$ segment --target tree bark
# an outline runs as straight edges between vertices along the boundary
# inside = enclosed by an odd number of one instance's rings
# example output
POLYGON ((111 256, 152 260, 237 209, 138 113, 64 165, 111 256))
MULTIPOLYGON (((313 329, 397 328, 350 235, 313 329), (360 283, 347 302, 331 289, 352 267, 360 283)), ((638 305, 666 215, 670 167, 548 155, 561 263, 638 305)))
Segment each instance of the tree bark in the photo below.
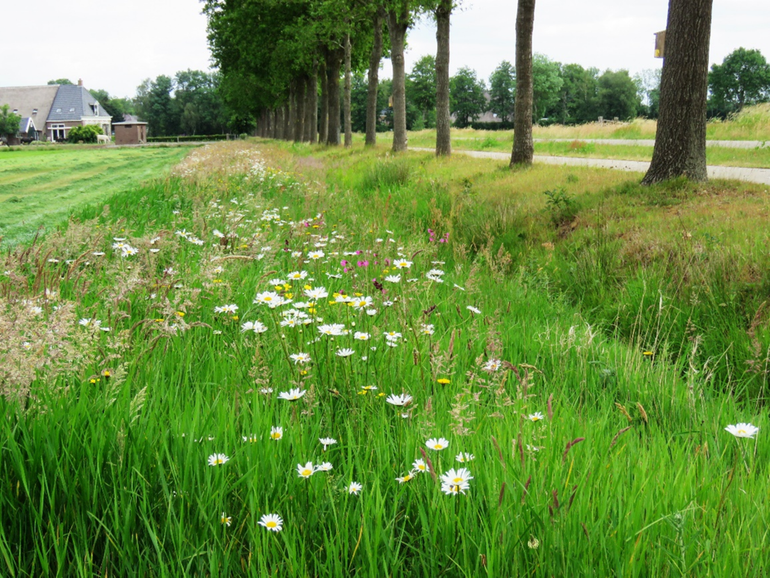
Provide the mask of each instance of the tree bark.
POLYGON ((283 140, 291 140, 291 111, 290 100, 287 103, 283 105, 283 140))
POLYGON ((293 80, 289 85, 289 100, 286 104, 289 111, 289 119, 287 122, 287 129, 283 136, 284 140, 291 140, 294 136, 294 125, 296 124, 297 108, 297 92, 294 86, 295 84, 293 80))
POLYGON ((266 109, 262 109, 260 115, 260 119, 258 123, 257 130, 257 136, 262 138, 266 137, 267 133, 267 122, 268 114, 266 109))
POLYGON ((376 129, 379 112, 377 109, 377 98, 379 78, 379 69, 383 46, 383 41, 382 30, 384 18, 384 9, 379 7, 374 16, 373 29, 374 37, 372 50, 369 63, 366 118, 366 131, 365 146, 374 146, 376 143, 376 129))
POLYGON ((344 125, 344 145, 347 149, 352 146, 352 132, 351 109, 351 50, 350 34, 347 34, 345 39, 344 52, 344 96, 343 103, 344 125))
POLYGON ((306 100, 305 77, 303 76, 296 81, 293 103, 295 107, 293 134, 293 141, 297 143, 302 142, 304 134, 305 102, 306 100))
POLYGON ((516 27, 516 87, 514 117, 514 138, 512 154, 510 165, 531 165, 534 157, 534 146, 532 132, 533 104, 532 42, 535 10, 535 0, 518 0, 516 27))
POLYGON ((270 136, 274 139, 281 139, 283 136, 283 111, 282 107, 278 107, 273 110, 271 116, 270 136))
POLYGON ((321 80, 321 110, 319 143, 324 144, 328 141, 329 95, 328 71, 326 65, 326 55, 324 50, 324 58, 322 59, 320 72, 321 80))
POLYGON ((340 145, 340 71, 344 54, 344 48, 335 48, 328 51, 329 58, 327 60, 328 104, 328 125, 327 144, 335 146, 340 145))
POLYGON ((392 87, 393 111, 393 143, 392 148, 393 152, 407 151, 406 107, 405 90, 405 71, 404 48, 405 38, 408 25, 408 11, 405 7, 397 11, 390 10, 387 16, 389 35, 391 43, 391 59, 393 71, 392 87))
POLYGON ((312 73, 308 78, 307 91, 306 113, 305 120, 305 141, 314 144, 317 138, 317 122, 318 113, 317 108, 318 104, 317 99, 317 84, 318 80, 315 66, 312 73))
POLYGON ((271 111, 270 116, 270 138, 283 138, 283 107, 278 106, 271 111))
POLYGON ((436 38, 437 42, 436 75, 436 156, 451 156, 451 128, 449 93, 450 28, 450 17, 452 9, 452 0, 441 0, 435 12, 437 24, 436 38))
POLYGON ((706 118, 708 82, 708 61, 713 0, 670 0, 666 33, 665 53, 661 80, 659 114, 655 144, 650 168, 642 180, 642 184, 650 184, 682 176, 694 181, 707 181, 706 148, 706 118))

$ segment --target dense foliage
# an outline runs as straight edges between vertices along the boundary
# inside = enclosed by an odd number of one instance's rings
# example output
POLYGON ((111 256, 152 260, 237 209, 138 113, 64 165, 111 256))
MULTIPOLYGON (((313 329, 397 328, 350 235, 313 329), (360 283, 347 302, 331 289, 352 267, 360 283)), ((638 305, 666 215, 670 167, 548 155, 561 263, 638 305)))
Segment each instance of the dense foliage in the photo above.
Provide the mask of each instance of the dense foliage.
POLYGON ((97 143, 97 135, 102 135, 103 131, 101 127, 97 125, 82 125, 73 127, 69 131, 67 137, 68 142, 73 143, 97 143))
POLYGON ((5 104, 0 107, 0 138, 4 137, 7 138, 15 136, 18 132, 22 118, 17 114, 10 111, 9 105, 5 104))

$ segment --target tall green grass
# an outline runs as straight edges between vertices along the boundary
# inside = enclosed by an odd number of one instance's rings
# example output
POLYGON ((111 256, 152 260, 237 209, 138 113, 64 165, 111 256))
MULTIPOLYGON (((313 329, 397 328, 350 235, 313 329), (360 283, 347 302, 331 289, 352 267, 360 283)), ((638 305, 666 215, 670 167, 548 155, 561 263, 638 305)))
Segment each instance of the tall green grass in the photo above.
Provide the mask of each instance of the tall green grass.
POLYGON ((494 179, 475 172, 448 183, 440 176, 451 167, 426 155, 396 169, 367 152, 356 170, 356 152, 337 153, 328 189, 301 181, 276 167, 293 160, 283 150, 215 148, 226 158, 250 158, 249 173, 207 167, 205 158, 184 178, 169 178, 109 199, 109 212, 98 206, 81 211, 59 235, 6 255, 7 274, 1 280, 3 315, 29 320, 12 338, 33 345, 9 349, 3 361, 42 359, 36 332, 55 322, 65 304, 82 317, 102 320, 112 331, 74 324, 59 329, 91 352, 78 367, 55 374, 45 364, 25 389, 5 380, 0 429, 0 574, 11 576, 261 576, 268 575, 359 576, 668 575, 766 575, 766 449, 764 412, 713 389, 697 359, 675 358, 663 340, 653 354, 602 334, 586 314, 553 292, 551 272, 517 263, 488 226, 486 242, 468 245, 461 225, 489 217, 468 213, 494 179), (310 325, 281 326, 283 309, 253 304, 256 293, 275 289, 281 279, 281 293, 303 301, 304 285, 328 288, 329 296, 309 307, 310 325), (436 475, 466 465, 473 477, 465 495, 444 495, 430 471, 403 484, 396 482, 426 455, 436 475), (757 440, 735 439, 722 428, 744 420, 761 427, 757 440), (308 461, 332 463, 333 469, 301 480, 295 467, 308 461), (266 513, 278 513, 285 521, 282 532, 270 532, 256 522, 266 513), (320 324, 341 323, 352 333, 329 338, 317 331, 320 324), (406 392, 415 398, 405 408, 389 405, 383 394, 406 392), (333 297, 343 293, 373 300, 360 310, 333 297), (307 392, 295 402, 278 399, 277 393, 297 387, 307 392), (445 451, 427 449, 426 439, 442 436, 450 441, 445 451), (114 236, 141 250, 121 258, 114 236), (242 332, 242 323, 260 320, 266 333, 242 332), (311 355, 311 364, 295 364, 288 355, 301 351, 311 355), (449 230, 449 242, 431 241, 425 223, 440 235, 449 230), (388 330, 403 333, 395 348, 385 344, 388 330), (222 466, 206 465, 215 452, 230 457, 222 466), (359 496, 346 492, 351 480, 364 484, 359 496), (235 314, 214 312, 225 303, 240 306, 235 314), (476 457, 463 465, 454 460, 460 451, 476 457), (268 439, 274 426, 283 426, 282 440, 268 439), (371 333, 370 341, 355 341, 353 331, 371 333), (413 265, 399 269, 393 260, 401 255, 413 265), (306 279, 289 281, 292 271, 307 271, 306 279), (335 355, 342 346, 355 350, 350 358, 335 355), (319 437, 338 440, 324 452, 319 437), (64 267, 70 255, 88 256, 64 267), (447 208, 452 219, 437 222, 447 208))

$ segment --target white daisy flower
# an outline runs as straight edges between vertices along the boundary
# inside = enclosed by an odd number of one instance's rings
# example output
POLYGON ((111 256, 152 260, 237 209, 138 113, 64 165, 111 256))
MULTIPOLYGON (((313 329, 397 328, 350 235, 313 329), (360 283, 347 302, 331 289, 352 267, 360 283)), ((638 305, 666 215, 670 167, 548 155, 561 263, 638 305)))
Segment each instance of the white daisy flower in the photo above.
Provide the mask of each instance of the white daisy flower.
POLYGON ((298 388, 294 388, 287 392, 280 392, 277 398, 289 401, 294 401, 299 399, 305 395, 306 390, 301 390, 298 388))
POLYGON ((404 406, 409 404, 413 399, 411 395, 407 394, 403 394, 399 395, 392 394, 387 397, 385 401, 391 405, 400 406, 404 406))
POLYGON ((323 445, 323 451, 326 451, 329 445, 333 445, 337 443, 337 440, 333 438, 328 437, 326 438, 319 438, 319 442, 323 445))
POLYGON ((262 516, 258 523, 267 529, 271 531, 278 532, 282 530, 283 522, 282 518, 275 514, 267 514, 262 516))
POLYGON ((305 465, 299 464, 297 466, 297 470, 298 476, 304 478, 308 478, 312 476, 315 471, 313 463, 309 461, 305 465))
POLYGON ((729 425, 724 429, 736 437, 754 439, 754 436, 759 432, 759 428, 748 423, 739 423, 735 425, 729 425))
POLYGON ((224 454, 220 453, 216 453, 208 457, 208 466, 215 466, 222 465, 228 461, 229 461, 229 457, 224 454))
POLYGON ((444 438, 432 438, 426 441, 426 446, 430 449, 437 451, 443 450, 449 446, 449 441, 444 438))
POLYGON ((291 354, 290 357, 294 362, 296 366, 296 364, 306 364, 310 362, 311 358, 309 354, 300 352, 296 354, 291 354))

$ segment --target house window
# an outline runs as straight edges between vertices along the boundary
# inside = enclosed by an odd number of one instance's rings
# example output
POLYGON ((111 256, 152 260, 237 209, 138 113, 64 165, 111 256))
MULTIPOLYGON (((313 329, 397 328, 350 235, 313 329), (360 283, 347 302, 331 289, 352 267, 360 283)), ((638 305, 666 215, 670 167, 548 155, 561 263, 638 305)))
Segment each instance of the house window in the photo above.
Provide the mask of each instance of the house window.
POLYGON ((67 130, 65 124, 51 124, 51 138, 55 141, 59 141, 66 140, 67 136, 66 134, 67 130))
POLYGON ((70 107, 69 112, 75 112, 75 108, 73 108, 75 107, 71 108, 70 107))
POLYGON ((18 114, 18 109, 16 108, 14 108, 12 112, 14 114, 18 114))
POLYGON ((38 113, 38 109, 36 108, 34 108, 32 112, 32 114, 33 116, 37 114, 38 113))

